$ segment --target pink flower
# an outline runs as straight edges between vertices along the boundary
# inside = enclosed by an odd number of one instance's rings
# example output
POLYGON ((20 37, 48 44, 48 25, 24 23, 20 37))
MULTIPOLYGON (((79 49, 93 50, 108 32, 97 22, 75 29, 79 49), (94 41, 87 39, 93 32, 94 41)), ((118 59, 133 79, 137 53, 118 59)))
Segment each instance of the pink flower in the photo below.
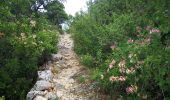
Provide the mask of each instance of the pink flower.
POLYGON ((126 81, 126 77, 122 76, 121 76, 117 79, 120 81, 126 81))
POLYGON ((125 67, 126 62, 125 61, 124 59, 120 61, 118 65, 120 68, 125 67))
POLYGON ((114 64, 115 66, 116 61, 113 59, 111 63, 109 64, 109 68, 112 69, 113 67, 114 64))
POLYGON ((112 69, 113 67, 113 65, 111 64, 109 64, 109 68, 112 69))
POLYGON ((133 88, 131 87, 127 87, 126 90, 127 94, 129 94, 133 93, 133 88))
POLYGON ((113 59, 111 63, 113 65, 115 65, 116 61, 113 59))
POLYGON ((135 85, 131 85, 131 86, 126 88, 126 90, 127 94, 131 94, 137 92, 138 87, 135 85))
POLYGON ((150 29, 150 34, 153 33, 160 33, 160 30, 155 28, 154 27, 151 31, 150 29))
POLYGON ((135 73, 136 70, 132 67, 130 69, 126 69, 126 73, 128 74, 132 74, 135 73))
POLYGON ((118 81, 118 77, 112 76, 108 79, 112 82, 117 81, 118 81))
POLYGON ((119 70, 121 73, 125 73, 125 64, 126 64, 125 60, 121 60, 119 64, 118 63, 119 69, 119 70))
POLYGON ((122 81, 120 82, 126 81, 126 77, 122 76, 117 77, 119 76, 111 76, 109 80, 112 82, 117 81, 122 81))
POLYGON ((130 38, 128 41, 128 43, 133 43, 134 41, 134 40, 130 38))

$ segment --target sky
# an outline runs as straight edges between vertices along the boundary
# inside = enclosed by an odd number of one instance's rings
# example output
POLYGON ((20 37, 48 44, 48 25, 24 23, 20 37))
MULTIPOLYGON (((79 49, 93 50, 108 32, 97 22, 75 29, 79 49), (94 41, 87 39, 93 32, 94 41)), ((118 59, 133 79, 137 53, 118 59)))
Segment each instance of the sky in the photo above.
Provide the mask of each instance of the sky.
POLYGON ((66 2, 64 2, 65 9, 66 13, 71 15, 74 16, 76 12, 80 11, 82 8, 83 11, 87 10, 86 6, 86 2, 89 0, 66 0, 66 2))

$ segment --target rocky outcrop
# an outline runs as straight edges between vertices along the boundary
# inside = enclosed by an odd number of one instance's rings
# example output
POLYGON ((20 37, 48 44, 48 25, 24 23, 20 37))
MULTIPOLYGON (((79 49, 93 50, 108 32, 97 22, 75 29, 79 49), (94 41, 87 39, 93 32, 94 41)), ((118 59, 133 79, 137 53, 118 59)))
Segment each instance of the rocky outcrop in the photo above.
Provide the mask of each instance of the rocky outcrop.
POLYGON ((52 87, 52 83, 48 82, 50 81, 43 80, 39 80, 41 81, 37 81, 34 87, 34 89, 38 91, 42 91, 47 90, 52 87))
POLYGON ((46 98, 41 96, 37 96, 33 99, 36 100, 49 100, 46 98))
POLYGON ((48 81, 52 80, 53 76, 51 70, 45 70, 43 71, 38 71, 38 79, 40 80, 44 80, 48 81))
POLYGON ((45 98, 48 98, 48 100, 56 100, 57 98, 56 94, 52 92, 48 92, 45 96, 45 98))
POLYGON ((33 87, 27 95, 26 100, 55 100, 57 99, 57 95, 53 92, 55 91, 51 92, 52 88, 53 90, 55 86, 52 79, 53 79, 53 75, 50 69, 42 71, 38 71, 38 79, 34 86, 33 87))

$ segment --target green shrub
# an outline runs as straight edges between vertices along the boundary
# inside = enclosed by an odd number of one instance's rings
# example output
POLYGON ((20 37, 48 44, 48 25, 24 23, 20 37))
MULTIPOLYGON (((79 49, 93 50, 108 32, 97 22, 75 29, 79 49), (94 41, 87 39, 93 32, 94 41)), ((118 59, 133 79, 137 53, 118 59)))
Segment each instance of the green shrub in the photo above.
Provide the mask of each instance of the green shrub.
POLYGON ((169 73, 170 65, 169 58, 170 60, 170 46, 170 24, 168 21, 169 15, 168 11, 170 2, 168 1, 162 1, 158 0, 158 2, 150 1, 146 2, 142 0, 138 0, 134 1, 128 0, 117 1, 115 0, 97 0, 94 2, 89 2, 88 8, 88 12, 86 13, 81 12, 77 14, 70 26, 74 41, 75 46, 74 48, 77 54, 81 55, 83 60, 83 64, 89 66, 95 67, 95 71, 91 78, 99 82, 100 86, 104 93, 109 94, 113 100, 113 98, 130 99, 169 99, 170 95, 169 87, 170 87, 169 73), (93 61, 88 59, 93 58, 93 61))
POLYGON ((64 9, 62 2, 56 2, 41 0, 3 0, 0 4, 0 60, 0 99, 4 97, 8 100, 25 100, 27 94, 34 84, 36 80, 38 67, 43 64, 48 60, 50 55, 57 52, 57 48, 56 48, 58 41, 57 42, 59 33, 57 28, 63 21, 67 19, 67 16, 63 9, 64 9), (43 9, 52 8, 45 12, 40 12, 39 8, 35 5, 40 5, 41 6, 45 4, 47 6, 43 9), (54 7, 56 11, 49 14, 53 14, 59 11, 60 15, 57 14, 58 17, 52 16, 48 16, 47 12, 53 10, 54 7), (47 16, 50 17, 55 17, 55 18, 51 19, 47 20, 47 16), (53 8, 49 3, 53 4, 53 8), (50 24, 49 20, 52 22, 50 24), (55 19, 55 23, 54 20, 52 20, 55 19))
MULTIPOLYGON (((58 35, 58 31, 51 26, 47 26, 50 24, 46 23, 45 19, 41 19, 42 24, 47 27, 42 30, 40 26, 38 24, 37 27, 43 31, 39 31, 35 29, 34 33, 32 33, 31 27, 33 27, 28 24, 30 20, 24 20, 24 22, 20 22, 18 23, 22 23, 21 27, 17 26, 17 23, 12 23, 12 21, 9 25, 13 24, 12 28, 14 28, 14 30, 7 31, 9 30, 7 29, 3 29, 6 27, 2 27, 3 30, 1 31, 4 35, 0 38, 0 49, 0 76, 1 80, 0 85, 0 95, 5 96, 6 99, 11 99, 9 100, 17 99, 24 100, 27 93, 34 83, 36 79, 37 75, 38 63, 41 60, 44 53, 45 52, 49 54, 57 52, 56 46, 57 44, 58 35), (19 32, 14 26, 16 25, 19 29, 19 32), (47 30, 50 29, 52 30, 47 30)), ((5 24, 0 24, 3 25, 5 24)))
POLYGON ((93 57, 88 54, 86 55, 81 56, 80 60, 81 58, 81 63, 89 67, 93 67, 94 65, 94 61, 93 57))

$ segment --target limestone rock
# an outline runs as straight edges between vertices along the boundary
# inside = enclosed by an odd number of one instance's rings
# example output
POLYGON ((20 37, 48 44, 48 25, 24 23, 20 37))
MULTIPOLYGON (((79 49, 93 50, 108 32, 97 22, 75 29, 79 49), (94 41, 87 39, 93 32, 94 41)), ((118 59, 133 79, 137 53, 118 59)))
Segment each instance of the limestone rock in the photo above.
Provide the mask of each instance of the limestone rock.
POLYGON ((35 96, 37 97, 33 99, 35 100, 48 100, 48 99, 41 96, 35 96))
POLYGON ((52 85, 49 81, 41 80, 39 81, 37 81, 34 87, 35 90, 39 91, 46 90, 52 87, 52 85))
POLYGON ((56 95, 57 94, 55 94, 51 92, 47 93, 45 97, 49 100, 57 100, 58 99, 56 95))
POLYGON ((53 76, 51 70, 45 70, 43 71, 38 71, 38 79, 40 80, 44 80, 48 81, 52 80, 53 76))
POLYGON ((28 92, 27 97, 26 95, 26 100, 33 100, 33 97, 34 99, 37 95, 42 96, 46 95, 47 93, 47 91, 34 91, 36 90, 28 92))

